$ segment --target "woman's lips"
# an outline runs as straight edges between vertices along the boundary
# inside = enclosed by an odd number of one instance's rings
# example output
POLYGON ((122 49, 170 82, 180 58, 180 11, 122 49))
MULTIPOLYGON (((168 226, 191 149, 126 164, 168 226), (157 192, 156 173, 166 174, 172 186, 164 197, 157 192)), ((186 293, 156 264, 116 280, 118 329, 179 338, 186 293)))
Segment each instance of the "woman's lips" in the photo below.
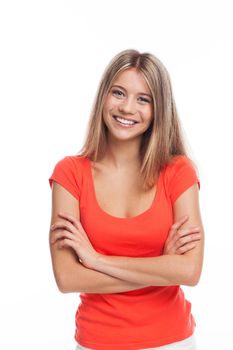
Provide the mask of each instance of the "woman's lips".
MULTIPOLYGON (((125 124, 116 119, 116 117, 119 117, 114 115, 112 116, 114 120, 117 124, 117 125, 122 127, 125 128, 131 128, 135 126, 138 122, 136 122, 132 124, 125 124)), ((124 119, 123 117, 122 119, 124 119)))
POLYGON ((118 118, 128 121, 136 123, 137 123, 139 122, 135 120, 130 118, 125 118, 117 115, 113 115, 114 118, 118 118))

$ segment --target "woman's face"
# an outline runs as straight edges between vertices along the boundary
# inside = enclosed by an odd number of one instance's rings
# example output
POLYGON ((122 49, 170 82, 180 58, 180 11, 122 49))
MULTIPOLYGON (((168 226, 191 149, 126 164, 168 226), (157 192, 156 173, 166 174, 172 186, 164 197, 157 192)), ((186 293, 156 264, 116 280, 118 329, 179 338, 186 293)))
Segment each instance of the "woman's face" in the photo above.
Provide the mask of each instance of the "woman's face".
POLYGON ((148 128, 153 118, 153 100, 148 86, 142 74, 134 68, 130 68, 120 73, 119 73, 111 85, 110 90, 106 98, 103 109, 103 118, 110 134, 118 139, 131 139, 142 135, 148 128))

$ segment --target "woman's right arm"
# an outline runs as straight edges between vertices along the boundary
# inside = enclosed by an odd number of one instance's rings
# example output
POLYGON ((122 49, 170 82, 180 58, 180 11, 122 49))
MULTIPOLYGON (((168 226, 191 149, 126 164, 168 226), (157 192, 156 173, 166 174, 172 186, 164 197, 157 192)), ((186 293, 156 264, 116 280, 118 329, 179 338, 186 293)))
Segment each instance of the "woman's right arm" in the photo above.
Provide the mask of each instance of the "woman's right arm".
MULTIPOLYGON (((110 293, 117 293, 135 290, 146 287, 146 285, 133 283, 122 280, 111 276, 85 267, 79 262, 75 253, 69 248, 58 248, 58 243, 52 244, 50 242, 50 249, 54 274, 57 285, 60 291, 64 293, 74 292, 97 293, 103 294, 110 293)), ((51 222, 50 226, 57 220, 61 221, 61 218, 57 216, 59 212, 66 212, 76 217, 80 221, 80 215, 79 202, 73 195, 57 182, 53 181, 52 190, 52 205, 51 222)), ((50 230, 49 237, 51 238, 54 232, 50 230)))

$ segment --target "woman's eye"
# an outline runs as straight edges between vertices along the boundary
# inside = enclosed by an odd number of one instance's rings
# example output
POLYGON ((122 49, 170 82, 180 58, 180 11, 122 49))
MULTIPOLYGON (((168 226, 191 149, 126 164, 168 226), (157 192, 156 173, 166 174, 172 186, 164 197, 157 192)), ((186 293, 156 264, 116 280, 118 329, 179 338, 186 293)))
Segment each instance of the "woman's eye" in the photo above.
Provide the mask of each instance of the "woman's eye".
MULTIPOLYGON (((124 93, 120 90, 114 89, 113 91, 112 89, 112 94, 118 97, 120 97, 124 96, 124 93)), ((150 103, 152 102, 148 99, 143 97, 139 97, 139 100, 143 102, 144 103, 150 103)))
POLYGON ((112 92, 114 95, 121 96, 123 95, 122 91, 118 90, 112 90, 112 92))
POLYGON ((150 100, 143 97, 138 98, 142 100, 141 101, 148 103, 152 102, 150 100))

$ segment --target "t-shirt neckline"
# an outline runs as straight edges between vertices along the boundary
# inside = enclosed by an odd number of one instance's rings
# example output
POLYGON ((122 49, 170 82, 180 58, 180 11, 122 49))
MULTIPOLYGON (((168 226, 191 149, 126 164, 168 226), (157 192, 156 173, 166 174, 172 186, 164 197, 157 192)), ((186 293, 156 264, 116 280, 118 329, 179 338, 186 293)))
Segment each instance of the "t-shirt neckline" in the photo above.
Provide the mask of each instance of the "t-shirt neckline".
MULTIPOLYGON (((99 212, 104 216, 111 219, 125 222, 127 221, 131 221, 143 218, 151 213, 159 199, 160 193, 160 189, 161 185, 160 185, 162 173, 161 171, 158 177, 156 192, 154 196, 153 200, 149 208, 143 212, 135 216, 126 218, 124 217, 118 217, 111 214, 102 209, 98 202, 96 195, 94 184, 94 180, 93 178, 91 165, 91 161, 89 158, 85 158, 87 159, 89 181, 91 186, 90 190, 92 194, 95 205, 99 212)), ((155 183, 154 188, 156 185, 155 183)))

